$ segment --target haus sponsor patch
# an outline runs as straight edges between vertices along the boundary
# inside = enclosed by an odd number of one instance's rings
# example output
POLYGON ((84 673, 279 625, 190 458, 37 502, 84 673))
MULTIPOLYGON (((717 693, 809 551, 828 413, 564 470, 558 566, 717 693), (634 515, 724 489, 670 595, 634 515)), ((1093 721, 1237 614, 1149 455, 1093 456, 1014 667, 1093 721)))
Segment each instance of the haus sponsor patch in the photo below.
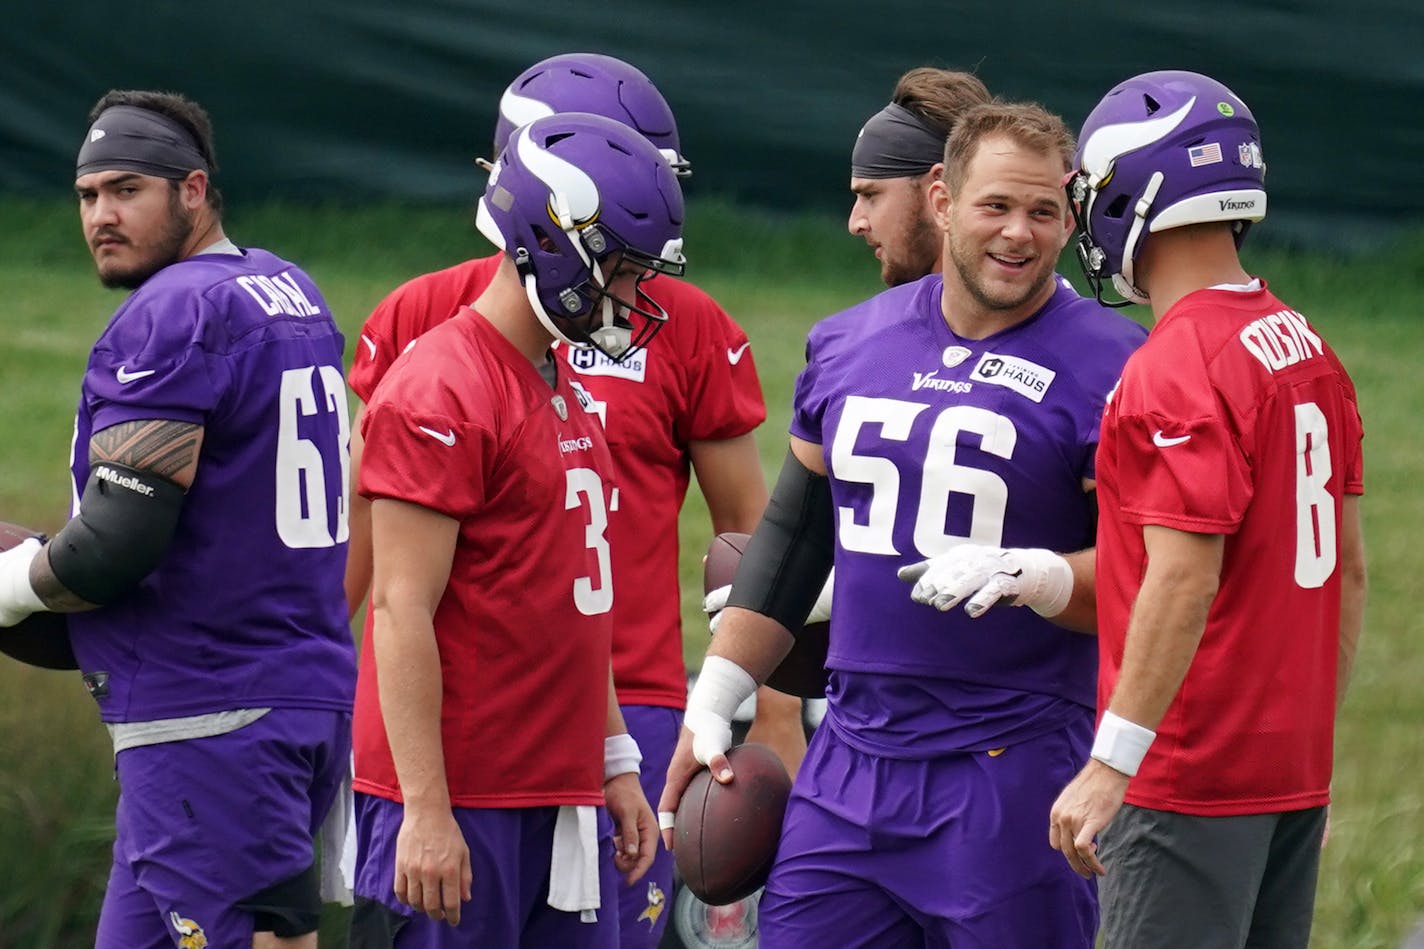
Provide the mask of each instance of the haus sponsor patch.
POLYGON ((984 353, 970 375, 971 380, 1008 388, 1036 402, 1041 402, 1056 376, 1056 372, 1031 361, 1016 356, 984 353))

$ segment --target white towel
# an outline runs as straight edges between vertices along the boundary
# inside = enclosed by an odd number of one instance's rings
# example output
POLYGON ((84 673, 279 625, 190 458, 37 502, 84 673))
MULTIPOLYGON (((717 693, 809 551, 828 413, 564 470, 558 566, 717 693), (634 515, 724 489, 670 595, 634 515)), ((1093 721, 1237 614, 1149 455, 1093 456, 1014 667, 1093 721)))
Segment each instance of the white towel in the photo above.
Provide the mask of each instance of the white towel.
POLYGON ((548 905, 561 911, 580 912, 582 922, 596 922, 596 911, 600 905, 598 836, 596 810, 593 806, 560 806, 553 837, 548 905))
POLYGON ((352 906, 355 875, 356 846, 355 818, 352 779, 353 764, 348 769, 336 797, 321 827, 320 891, 323 902, 335 902, 345 906, 352 906))

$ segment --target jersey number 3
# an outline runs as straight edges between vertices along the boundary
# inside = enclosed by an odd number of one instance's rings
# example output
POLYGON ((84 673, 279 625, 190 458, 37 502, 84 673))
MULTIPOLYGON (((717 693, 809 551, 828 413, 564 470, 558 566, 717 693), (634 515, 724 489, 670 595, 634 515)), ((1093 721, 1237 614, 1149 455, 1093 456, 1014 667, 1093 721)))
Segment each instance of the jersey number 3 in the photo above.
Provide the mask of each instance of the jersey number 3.
POLYGON ((603 481, 597 472, 588 468, 572 468, 567 471, 566 510, 572 510, 587 504, 588 520, 585 530, 585 543, 596 559, 598 575, 602 582, 595 587, 595 577, 581 576, 574 580, 573 595, 576 607, 582 614, 591 616, 608 612, 613 606, 613 594, 610 547, 606 535, 608 512, 605 501, 603 481))

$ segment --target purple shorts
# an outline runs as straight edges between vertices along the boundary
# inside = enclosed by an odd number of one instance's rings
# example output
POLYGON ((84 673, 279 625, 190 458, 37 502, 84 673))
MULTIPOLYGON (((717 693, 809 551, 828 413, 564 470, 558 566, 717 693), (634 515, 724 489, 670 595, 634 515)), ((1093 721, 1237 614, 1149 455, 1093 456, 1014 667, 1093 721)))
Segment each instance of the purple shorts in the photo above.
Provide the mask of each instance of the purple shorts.
MULTIPOLYGON (((621 938, 621 949, 656 949, 672 909, 674 856, 659 843, 655 859, 648 872, 636 883, 629 887, 618 875, 621 938)), ((638 743, 642 756, 640 781, 650 806, 655 810, 666 781, 666 772, 677 743, 683 718, 682 710, 664 707, 624 705, 622 712, 630 734, 638 743)))
MULTIPOLYGON (((544 949, 557 946, 572 949, 619 949, 617 914, 599 910, 597 922, 582 922, 579 913, 556 910, 548 905, 551 848, 558 807, 496 809, 455 808, 454 815, 469 848, 473 876, 472 899, 463 906, 458 928, 432 919, 399 902, 393 893, 396 843, 404 812, 400 803, 358 792, 355 796, 358 851, 350 946, 354 949, 460 949, 489 946, 511 949, 544 949)), ((615 877, 602 869, 612 866, 612 826, 605 810, 599 807, 600 904, 616 905, 615 877)))
POLYGON ((796 781, 783 827, 777 859, 759 907, 761 949, 928 947, 1016 947, 1091 949, 1098 920, 1094 884, 1077 876, 1047 842, 1050 804, 1087 758, 1092 735, 1092 715, 1085 710, 1081 723, 1010 746, 999 753, 966 753, 927 760, 898 760, 865 755, 844 743, 831 727, 818 728, 796 781))
POLYGON ((306 872, 314 864, 314 838, 350 766, 350 715, 342 712, 277 708, 251 724, 227 734, 130 748, 117 754, 116 769, 120 788, 113 859, 96 938, 96 949, 155 949, 174 946, 251 946, 255 916, 241 905, 252 896, 306 872))

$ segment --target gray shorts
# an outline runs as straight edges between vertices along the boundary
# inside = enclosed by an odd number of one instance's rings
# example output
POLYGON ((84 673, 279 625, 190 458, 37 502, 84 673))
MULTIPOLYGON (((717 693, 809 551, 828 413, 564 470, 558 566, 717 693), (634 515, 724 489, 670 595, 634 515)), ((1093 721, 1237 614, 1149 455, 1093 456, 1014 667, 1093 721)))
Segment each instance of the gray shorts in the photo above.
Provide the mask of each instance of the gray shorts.
POLYGON ((1279 813, 1223 817, 1201 817, 1125 805, 1099 837, 1100 855, 1108 872, 1099 882, 1101 918, 1100 944, 1103 949, 1305 949, 1309 943, 1325 807, 1279 813))

